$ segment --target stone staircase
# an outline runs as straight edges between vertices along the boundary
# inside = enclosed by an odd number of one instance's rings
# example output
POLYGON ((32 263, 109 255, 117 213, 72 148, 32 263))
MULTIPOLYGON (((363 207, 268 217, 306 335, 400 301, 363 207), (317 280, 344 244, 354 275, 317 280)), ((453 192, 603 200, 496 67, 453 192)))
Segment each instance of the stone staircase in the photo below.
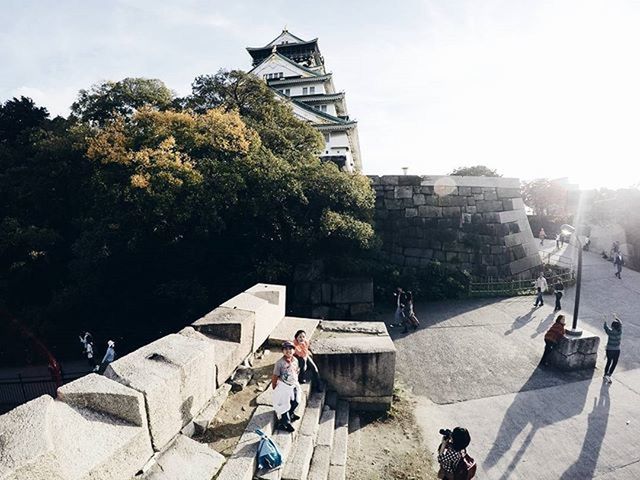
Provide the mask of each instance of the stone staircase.
POLYGON ((318 392, 310 393, 309 384, 302 386, 303 394, 297 413, 303 418, 294 424, 296 430, 292 433, 275 429, 275 417, 271 404, 271 391, 270 387, 257 399, 258 407, 240 439, 238 445, 217 476, 216 480, 256 479, 265 480, 344 480, 346 476, 346 467, 349 415, 349 402, 334 400, 335 395, 318 392), (256 454, 259 438, 255 431, 257 427, 269 435, 278 446, 283 455, 284 463, 281 468, 266 472, 256 472, 256 454), (333 400, 335 409, 330 406, 326 399, 333 400))

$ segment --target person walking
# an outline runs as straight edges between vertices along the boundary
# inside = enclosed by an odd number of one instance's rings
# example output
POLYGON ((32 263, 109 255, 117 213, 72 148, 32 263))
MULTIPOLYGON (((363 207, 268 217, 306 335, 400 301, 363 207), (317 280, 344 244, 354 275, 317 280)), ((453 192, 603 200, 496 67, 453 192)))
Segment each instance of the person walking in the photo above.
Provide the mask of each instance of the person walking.
POLYGON ((613 262, 615 270, 614 276, 615 276, 619 279, 621 279, 621 273, 622 267, 624 264, 624 260, 622 255, 619 251, 615 253, 613 262))
POLYGON ((617 365, 620 354, 620 347, 622 332, 622 324, 618 317, 614 315, 614 320, 609 329, 605 316, 604 325, 604 329, 608 337, 606 348, 606 356, 607 360, 604 373, 604 380, 610 384, 612 383, 611 377, 617 365))
POLYGON ((100 365, 95 367, 94 370, 100 373, 104 373, 109 364, 115 360, 115 342, 112 340, 108 340, 107 345, 107 349, 105 354, 100 365))
POLYGON ((560 242, 561 236, 558 232, 558 234, 556 234, 556 240, 555 238, 556 244, 556 249, 559 250, 560 248, 560 242))
POLYGON ((539 365, 544 367, 548 365, 549 356, 565 333, 565 319, 564 315, 558 315, 555 322, 546 333, 544 338, 545 344, 544 352, 539 365))
POLYGON ((554 312, 562 310, 561 309, 561 299, 563 295, 564 286, 559 277, 554 285, 555 303, 555 305, 554 312))
POLYGON ((545 228, 541 228, 539 232, 540 245, 543 246, 544 246, 544 242, 546 235, 544 229, 545 228))
POLYGON ((402 287, 398 287, 394 293, 396 303, 396 307, 394 317, 394 325, 398 326, 403 325, 405 320, 404 315, 404 293, 402 287))
POLYGON ((408 333, 408 328, 411 327, 415 330, 417 329, 420 323, 416 316, 414 312, 413 303, 413 296, 411 291, 406 291, 404 299, 404 307, 403 312, 405 321, 404 328, 404 333, 408 333))
POLYGON ((534 284, 537 290, 537 294, 535 302, 533 307, 536 307, 544 305, 543 294, 547 290, 548 286, 546 278, 544 277, 544 273, 541 271, 539 275, 534 284))

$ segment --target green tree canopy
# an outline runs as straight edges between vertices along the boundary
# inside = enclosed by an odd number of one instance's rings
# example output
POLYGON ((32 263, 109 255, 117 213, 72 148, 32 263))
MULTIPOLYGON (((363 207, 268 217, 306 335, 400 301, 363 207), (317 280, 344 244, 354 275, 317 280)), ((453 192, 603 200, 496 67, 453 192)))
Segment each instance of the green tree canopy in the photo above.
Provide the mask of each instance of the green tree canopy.
POLYGON ((73 103, 71 109, 73 115, 82 121, 102 125, 119 116, 129 117, 137 110, 146 105, 152 106, 162 110, 170 107, 174 97, 173 93, 167 88, 163 82, 157 79, 135 78, 126 78, 118 82, 109 81, 94 85, 88 90, 80 90, 77 100, 73 103))
POLYGON ((456 176, 475 176, 498 177, 503 176, 497 172, 497 171, 483 165, 477 165, 475 166, 463 167, 459 167, 450 172, 449 175, 456 176))

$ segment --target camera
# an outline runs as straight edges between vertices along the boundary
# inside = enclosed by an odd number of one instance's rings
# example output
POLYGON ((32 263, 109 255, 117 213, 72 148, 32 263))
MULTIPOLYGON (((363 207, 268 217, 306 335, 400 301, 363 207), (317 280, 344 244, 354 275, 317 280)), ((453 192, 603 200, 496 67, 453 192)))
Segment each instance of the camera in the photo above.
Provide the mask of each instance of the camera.
POLYGON ((439 432, 444 438, 450 438, 452 434, 452 431, 449 429, 440 429, 439 432))

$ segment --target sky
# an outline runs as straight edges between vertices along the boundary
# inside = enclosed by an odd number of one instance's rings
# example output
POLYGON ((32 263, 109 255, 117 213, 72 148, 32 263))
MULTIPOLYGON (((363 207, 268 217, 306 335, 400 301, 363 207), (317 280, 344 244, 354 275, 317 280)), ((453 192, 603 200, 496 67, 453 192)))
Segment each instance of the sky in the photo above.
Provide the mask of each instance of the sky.
POLYGON ((188 94, 194 77, 223 69, 251 69, 250 58, 244 47, 265 45, 285 29, 306 40, 316 37, 337 90, 345 90, 349 113, 357 122, 365 174, 402 174, 402 166, 415 175, 442 175, 458 167, 481 164, 522 180, 565 177, 582 188, 619 188, 640 184, 640 2, 629 0, 407 0, 393 2, 374 0, 326 1, 110 0, 2 0, 3 27, 0 31, 0 102, 22 94, 47 107, 52 115, 66 115, 79 90, 100 82, 131 77, 159 78, 180 96, 188 94))

